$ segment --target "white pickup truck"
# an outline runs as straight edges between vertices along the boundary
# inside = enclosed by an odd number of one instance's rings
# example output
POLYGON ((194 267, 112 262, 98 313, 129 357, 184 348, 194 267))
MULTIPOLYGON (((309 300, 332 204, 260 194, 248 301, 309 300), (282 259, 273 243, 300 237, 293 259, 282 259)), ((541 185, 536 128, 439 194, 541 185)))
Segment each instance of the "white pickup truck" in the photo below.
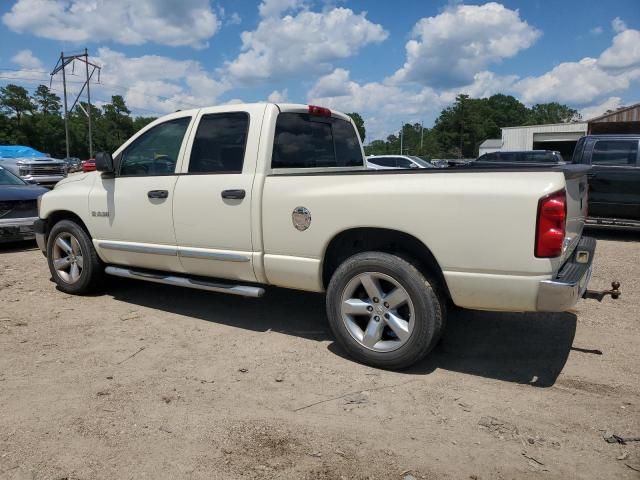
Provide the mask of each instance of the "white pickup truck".
POLYGON ((46 256, 53 279, 64 293, 82 294, 100 287, 103 274, 252 297, 262 296, 265 284, 326 294, 327 317, 337 340, 357 360, 383 368, 404 368, 428 354, 441 336, 448 302, 464 308, 509 311, 561 311, 571 308, 586 291, 596 240, 581 236, 587 207, 587 167, 578 165, 497 170, 449 169, 367 170, 359 137, 349 116, 317 106, 262 103, 205 108, 178 112, 156 120, 136 134, 112 155, 103 152, 96 157, 97 172, 74 175, 58 183, 54 190, 41 197, 36 231, 38 244, 46 256))

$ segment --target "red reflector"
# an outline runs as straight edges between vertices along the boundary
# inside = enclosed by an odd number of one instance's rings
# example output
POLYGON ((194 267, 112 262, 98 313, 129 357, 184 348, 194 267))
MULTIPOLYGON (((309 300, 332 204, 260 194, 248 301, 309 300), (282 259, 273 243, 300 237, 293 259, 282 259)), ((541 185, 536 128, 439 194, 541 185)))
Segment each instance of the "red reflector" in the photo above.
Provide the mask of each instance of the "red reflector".
POLYGON ((541 198, 538 203, 538 207, 535 248, 535 256, 539 258, 544 258, 557 257, 561 255, 566 232, 566 192, 563 190, 541 198))
POLYGON ((331 110, 327 108, 313 105, 309 105, 308 108, 308 113, 311 115, 327 117, 331 117, 331 110))

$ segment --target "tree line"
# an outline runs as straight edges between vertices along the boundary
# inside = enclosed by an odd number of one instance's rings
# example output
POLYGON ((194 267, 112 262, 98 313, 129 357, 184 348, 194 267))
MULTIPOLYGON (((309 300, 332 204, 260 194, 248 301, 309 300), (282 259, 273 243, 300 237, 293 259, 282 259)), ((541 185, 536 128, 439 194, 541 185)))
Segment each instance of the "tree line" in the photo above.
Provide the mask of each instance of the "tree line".
MULTIPOLYGON (((440 113, 432 128, 423 128, 419 123, 402 125, 402 150, 404 154, 416 155, 428 158, 471 158, 477 155, 479 145, 488 138, 501 138, 501 127, 568 122, 581 119, 578 112, 568 106, 555 103, 537 104, 529 108, 512 96, 499 94, 486 98, 471 99, 468 95, 458 95, 455 102, 440 113)), ((57 158, 66 157, 64 124, 61 99, 45 85, 39 85, 31 95, 25 87, 9 84, 0 88, 0 145, 12 144, 27 145, 57 158)), ((111 103, 91 107, 94 151, 114 151, 133 134, 156 118, 154 117, 133 117, 121 95, 111 96, 111 103)), ((88 104, 80 102, 69 114, 70 155, 88 159, 88 121, 84 112, 89 108, 88 104)), ((400 154, 400 132, 390 135, 384 140, 374 140, 365 147, 366 154, 400 154)), ((366 133, 364 119, 356 112, 349 114, 354 121, 364 142, 366 133)))
MULTIPOLYGON (((501 138, 501 128, 513 126, 560 123, 581 120, 580 114, 576 110, 558 103, 537 104, 529 108, 512 96, 497 94, 487 98, 474 99, 462 94, 456 97, 455 103, 444 109, 436 120, 432 128, 422 128, 421 124, 404 124, 402 128, 402 150, 404 154, 415 155, 427 158, 473 158, 477 156, 479 146, 484 140, 492 138, 501 138)), ((375 140, 365 147, 366 155, 399 154, 401 143, 399 130, 398 134, 389 135, 386 140, 375 140)))
MULTIPOLYGON (((66 154, 64 120, 62 114, 62 103, 60 97, 54 93, 46 85, 39 85, 32 94, 22 86, 10 84, 0 88, 0 145, 26 145, 48 154, 55 158, 64 158, 66 154)), ((111 96, 111 102, 98 107, 91 105, 92 123, 92 132, 94 151, 107 151, 112 152, 137 131, 155 119, 155 117, 132 117, 121 95, 111 96)), ((82 102, 69 113, 70 156, 84 159, 89 158, 88 121, 85 111, 89 108, 87 103, 82 102)))

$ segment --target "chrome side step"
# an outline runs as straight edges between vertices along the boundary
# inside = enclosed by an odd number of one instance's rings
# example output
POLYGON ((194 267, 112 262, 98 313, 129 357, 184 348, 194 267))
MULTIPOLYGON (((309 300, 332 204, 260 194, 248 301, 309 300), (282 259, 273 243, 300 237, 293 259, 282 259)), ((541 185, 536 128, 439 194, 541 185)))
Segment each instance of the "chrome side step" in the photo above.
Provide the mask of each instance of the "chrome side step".
POLYGON ((105 273, 119 277, 143 280, 151 282, 184 287, 221 293, 237 295, 248 297, 261 297, 265 292, 264 288, 252 286, 236 285, 228 285, 196 279, 168 274, 140 271, 132 269, 112 266, 105 267, 105 273))

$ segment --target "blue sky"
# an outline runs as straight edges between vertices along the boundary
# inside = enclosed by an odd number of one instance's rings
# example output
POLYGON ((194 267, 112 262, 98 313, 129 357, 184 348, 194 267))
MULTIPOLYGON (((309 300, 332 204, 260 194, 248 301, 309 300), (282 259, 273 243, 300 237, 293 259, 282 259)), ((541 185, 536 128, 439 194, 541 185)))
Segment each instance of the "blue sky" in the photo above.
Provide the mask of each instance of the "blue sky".
MULTIPOLYGON (((499 93, 513 94, 528 105, 555 100, 578 108, 586 119, 610 109, 640 101, 640 4, 639 0, 581 1, 510 1, 494 2, 265 0, 261 2, 194 0, 5 0, 0 3, 0 85, 12 82, 31 88, 47 80, 61 50, 69 52, 88 48, 95 61, 103 65, 101 84, 93 87, 95 101, 106 101, 114 94, 122 94, 135 114, 158 115, 180 109, 214 104, 270 100, 322 104, 338 110, 359 112, 365 117, 368 141, 396 131, 402 121, 424 121, 428 126, 459 92, 478 97, 499 93)), ((71 75, 71 90, 79 88, 80 77, 71 75)), ((59 92, 62 86, 57 78, 52 86, 59 92)))

